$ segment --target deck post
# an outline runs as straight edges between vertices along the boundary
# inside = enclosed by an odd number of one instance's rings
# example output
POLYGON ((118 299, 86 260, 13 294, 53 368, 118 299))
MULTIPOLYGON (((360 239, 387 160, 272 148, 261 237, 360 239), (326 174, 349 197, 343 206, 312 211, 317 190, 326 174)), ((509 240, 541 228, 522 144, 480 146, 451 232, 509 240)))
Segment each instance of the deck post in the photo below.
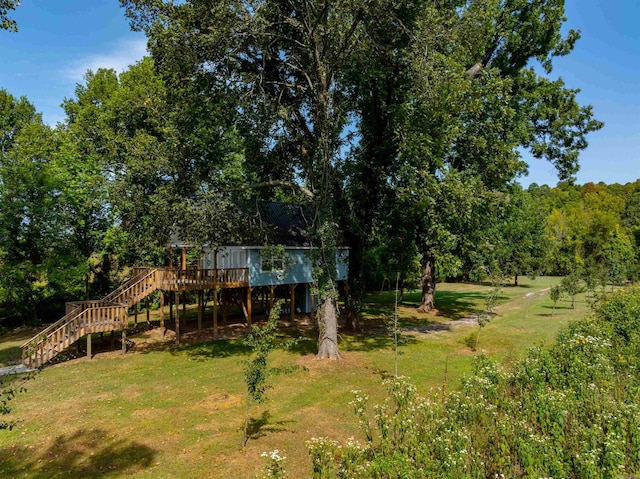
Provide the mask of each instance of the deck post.
POLYGON ((218 300, 217 296, 218 294, 218 278, 217 259, 217 255, 218 251, 216 248, 213 252, 213 263, 214 268, 213 277, 213 288, 212 292, 213 304, 213 330, 214 339, 218 339, 218 318, 217 314, 218 300))
POLYGON ((295 318, 295 291, 297 284, 291 284, 290 287, 290 310, 291 308, 290 315, 291 320, 292 322, 295 318))
POLYGON ((271 314, 271 310, 273 309, 273 306, 275 298, 275 285, 270 285, 269 288, 269 314, 271 314))
POLYGON ((315 297, 313 294, 313 284, 309 284, 310 292, 311 311, 310 314, 312 320, 315 320, 315 297))
POLYGON ((203 305, 203 292, 202 290, 198 290, 198 332, 200 332, 202 328, 203 305))
POLYGON ((134 306, 134 325, 137 325, 138 321, 138 302, 136 302, 134 306))
POLYGON ((187 325, 187 295, 186 290, 184 290, 182 299, 183 301, 182 305, 183 307, 183 320, 185 324, 185 328, 187 325))
POLYGON ((173 296, 170 292, 169 295, 169 321, 172 322, 174 321, 173 312, 173 296))
POLYGON ((218 338, 218 314, 217 308, 218 310, 217 290, 215 288, 212 292, 213 306, 212 304, 213 312, 213 332, 214 340, 218 338))
POLYGON ((123 354, 126 354, 127 350, 126 337, 126 328, 122 330, 122 350, 123 354))
POLYGON ((149 331, 150 330, 152 329, 150 317, 150 299, 147 295, 146 302, 146 319, 149 331))
POLYGON ((92 341, 91 334, 88 334, 87 337, 87 357, 90 361, 92 358, 92 341))
POLYGON ((164 291, 160 291, 160 327, 164 329, 164 291))
POLYGON ((254 288, 248 287, 247 288, 247 321, 249 326, 251 327, 252 321, 252 289, 254 288))
POLYGON ((175 325, 176 341, 176 345, 180 345, 180 325, 179 304, 179 291, 176 291, 175 294, 176 313, 175 318, 175 325))

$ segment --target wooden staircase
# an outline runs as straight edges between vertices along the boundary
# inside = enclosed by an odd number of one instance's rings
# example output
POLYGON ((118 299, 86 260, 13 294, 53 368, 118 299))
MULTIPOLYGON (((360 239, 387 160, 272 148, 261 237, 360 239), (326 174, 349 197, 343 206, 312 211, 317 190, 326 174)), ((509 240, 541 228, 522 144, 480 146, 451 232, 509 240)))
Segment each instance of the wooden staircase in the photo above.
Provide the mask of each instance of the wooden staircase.
POLYGON ((33 369, 41 366, 69 347, 85 335, 94 333, 121 330, 126 330, 128 323, 128 312, 129 308, 146 297, 157 289, 160 280, 158 270, 154 268, 137 268, 134 273, 133 277, 118 288, 100 300, 73 302, 67 303, 65 316, 45 329, 25 343, 22 347, 22 361, 28 368, 33 369))

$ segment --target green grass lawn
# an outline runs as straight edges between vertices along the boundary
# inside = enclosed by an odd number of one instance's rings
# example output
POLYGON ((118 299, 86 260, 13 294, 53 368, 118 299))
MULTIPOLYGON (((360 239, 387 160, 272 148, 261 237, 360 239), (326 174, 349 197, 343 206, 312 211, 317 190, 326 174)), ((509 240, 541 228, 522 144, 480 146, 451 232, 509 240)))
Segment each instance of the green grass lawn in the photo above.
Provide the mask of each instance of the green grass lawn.
MULTIPOLYGON (((290 477, 309 477, 311 468, 304 441, 321 436, 343 439, 360 434, 349 404, 354 389, 364 390, 374 401, 383 397, 382 378, 394 371, 395 358, 392 339, 386 332, 384 319, 392 317, 394 292, 386 292, 368 297, 362 333, 340 332, 342 361, 315 361, 314 356, 316 340, 307 322, 288 326, 285 332, 296 331, 305 335, 292 351, 274 353, 272 365, 298 365, 294 373, 273 377, 267 401, 253 409, 249 442, 244 453, 240 450, 241 432, 246 405, 242 362, 251 354, 238 337, 199 343, 206 335, 186 334, 183 346, 175 347, 171 331, 165 337, 159 329, 128 336, 136 345, 125 355, 117 351, 98 352, 92 361, 81 358, 45 368, 28 386, 28 390, 13 400, 11 418, 19 422, 13 431, 0 431, 0 477, 67 478, 105 477, 176 478, 251 478, 262 468, 261 452, 277 449, 286 457, 290 477)), ((425 395, 432 388, 457 389, 461 376, 470 371, 473 357, 481 351, 508 366, 531 346, 552 341, 558 329, 572 319, 584 316, 588 309, 587 299, 581 295, 574 310, 566 300, 559 303, 553 316, 547 289, 560 280, 556 278, 521 279, 520 287, 503 287, 496 316, 482 329, 476 353, 464 341, 477 327, 471 319, 484 305, 484 297, 491 286, 459 283, 438 285, 437 300, 439 311, 428 314, 416 313, 420 293, 405 293, 398 310, 404 332, 398 358, 398 373, 410 377, 425 395)), ((19 358, 19 345, 31 335, 31 331, 0 336, 0 361, 4 366, 19 358)), ((226 331, 242 332, 243 326, 228 326, 226 331)))

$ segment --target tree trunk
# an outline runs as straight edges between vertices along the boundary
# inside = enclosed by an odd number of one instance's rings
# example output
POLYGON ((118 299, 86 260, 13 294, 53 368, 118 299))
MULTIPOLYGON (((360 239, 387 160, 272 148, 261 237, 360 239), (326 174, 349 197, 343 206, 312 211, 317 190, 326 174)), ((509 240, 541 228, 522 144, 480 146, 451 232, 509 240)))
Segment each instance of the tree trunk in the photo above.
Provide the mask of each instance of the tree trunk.
POLYGON ((420 306, 418 308, 418 312, 428 312, 435 309, 435 293, 436 289, 435 268, 435 258, 430 255, 423 255, 422 266, 422 276, 421 280, 422 286, 422 297, 420 306))
POLYGON ((319 332, 318 351, 316 359, 340 359, 341 357, 338 346, 337 337, 337 308, 335 299, 333 294, 329 294, 328 296, 319 307, 319 332))
POLYGON ((518 284, 519 286, 518 281, 518 275, 516 272, 515 277, 514 284, 517 288, 518 284))
POLYGON ((358 331, 360 327, 359 321, 360 317, 362 300, 365 293, 365 289, 363 277, 364 253, 364 239, 363 235, 348 234, 348 239, 347 244, 352 245, 349 254, 349 273, 346 291, 346 299, 344 315, 346 319, 347 328, 352 331, 358 331))

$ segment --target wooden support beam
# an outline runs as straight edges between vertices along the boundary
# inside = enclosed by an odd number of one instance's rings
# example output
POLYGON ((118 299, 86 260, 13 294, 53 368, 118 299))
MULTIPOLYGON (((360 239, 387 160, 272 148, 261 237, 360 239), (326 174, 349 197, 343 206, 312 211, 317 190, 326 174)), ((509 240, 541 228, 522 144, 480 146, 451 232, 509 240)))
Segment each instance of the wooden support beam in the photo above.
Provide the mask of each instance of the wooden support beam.
POLYGON ((164 291, 160 291, 160 327, 163 328, 165 327, 164 322, 164 291))
POLYGON ((92 339, 91 334, 88 334, 87 337, 87 357, 90 361, 92 358, 92 339))
POLYGON ((175 293, 176 313, 175 327, 176 339, 175 341, 177 346, 180 344, 180 327, 179 306, 179 293, 177 290, 175 293))
POLYGON ((275 299, 275 285, 270 285, 269 288, 269 313, 270 315, 273 308, 273 306, 275 299))
POLYGON ((214 339, 218 339, 218 316, 217 311, 218 305, 217 296, 217 292, 215 289, 212 291, 213 305, 213 333, 214 339))
POLYGON ((170 292, 169 295, 169 318, 170 322, 174 322, 173 307, 174 295, 170 292))
POLYGON ((290 310, 291 308, 290 315, 291 320, 292 322, 295 318, 295 291, 297 284, 291 284, 290 287, 290 310))
POLYGON ((138 302, 136 302, 134 306, 134 325, 137 325, 138 321, 138 302))
POLYGON ((247 314, 246 318, 249 326, 251 327, 252 323, 252 289, 251 287, 247 287, 246 291, 247 297, 247 314))
POLYGON ((218 250, 216 248, 213 252, 213 265, 214 269, 213 282, 213 288, 212 292, 213 302, 213 330, 214 340, 218 338, 218 319, 217 315, 218 299, 218 282, 217 259, 217 254, 218 250))
POLYGON ((150 317, 150 299, 147 295, 146 302, 146 320, 148 327, 149 330, 153 329, 152 328, 150 317))
POLYGON ((187 326, 187 293, 185 289, 183 292, 183 319, 185 327, 187 326))
POLYGON ((124 329, 123 328, 121 338, 122 336, 122 350, 123 354, 126 354, 127 350, 126 335, 126 329, 124 329))
POLYGON ((202 290, 198 290, 198 331, 199 333, 202 329, 203 306, 203 297, 204 295, 202 290))

